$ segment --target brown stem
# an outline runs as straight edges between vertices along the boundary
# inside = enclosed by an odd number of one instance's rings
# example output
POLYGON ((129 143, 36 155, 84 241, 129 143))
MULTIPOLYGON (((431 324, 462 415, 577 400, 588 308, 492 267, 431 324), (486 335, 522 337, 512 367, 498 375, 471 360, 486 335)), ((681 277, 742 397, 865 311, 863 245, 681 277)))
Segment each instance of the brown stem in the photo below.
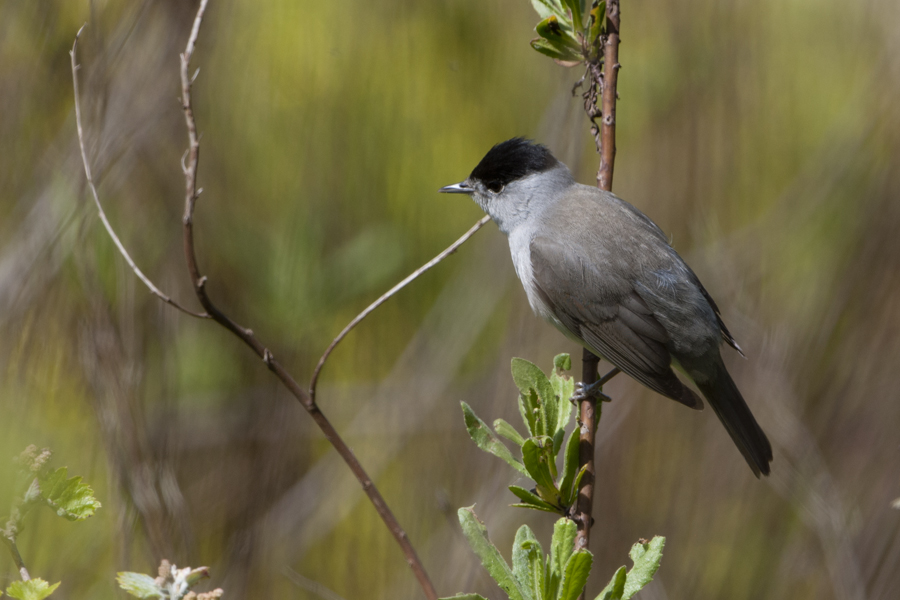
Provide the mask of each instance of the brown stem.
MULTIPOLYGON (((616 149, 615 144, 615 121, 618 62, 619 30, 619 0, 608 0, 606 8, 607 28, 603 44, 604 52, 602 77, 599 71, 599 63, 588 63, 589 88, 585 100, 585 109, 593 124, 592 131, 599 142, 600 164, 597 176, 598 188, 611 192, 616 149), (598 88, 602 93, 601 123, 598 131, 594 120, 597 116, 596 103, 596 92, 598 88)), ((586 467, 578 495, 574 519, 577 526, 575 550, 589 547, 593 502, 595 474, 594 453, 598 411, 597 398, 591 393, 581 400, 579 410, 581 427, 579 453, 579 467, 586 467)), ((586 386, 597 381, 598 357, 585 348, 582 359, 583 365, 582 381, 586 386)), ((614 369, 601 379, 601 385, 619 373, 618 369, 614 369)))
POLYGON ((616 125, 617 76, 620 65, 618 61, 619 33, 620 21, 619 0, 607 0, 607 34, 604 44, 604 74, 602 96, 602 112, 601 131, 602 147, 600 165, 598 173, 598 188, 611 192, 616 151, 615 139, 616 125))
MULTIPOLYGON (((579 452, 579 467, 586 467, 581 482, 576 504, 576 511, 574 517, 577 527, 575 543, 575 550, 587 549, 589 545, 592 516, 593 491, 595 478, 594 449, 597 422, 596 418, 597 398, 591 394, 586 394, 587 397, 581 400, 579 408, 580 435, 579 452)), ((582 381, 585 387, 597 381, 599 358, 588 350, 584 348, 582 359, 583 366, 582 375, 582 381)))
POLYGON ((417 578, 428 600, 437 600, 437 594, 423 566, 406 534, 356 457, 321 411, 310 394, 299 385, 249 329, 243 328, 219 310, 211 301, 206 291, 206 277, 202 275, 196 259, 193 234, 193 212, 200 191, 196 186, 199 155, 199 140, 192 108, 191 93, 192 79, 189 74, 189 66, 208 0, 202 0, 195 19, 185 51, 181 56, 182 101, 189 141, 187 161, 183 168, 186 184, 183 230, 184 251, 194 290, 201 304, 211 318, 237 336, 256 353, 307 411, 356 477, 378 513, 404 552, 408 564, 417 578))

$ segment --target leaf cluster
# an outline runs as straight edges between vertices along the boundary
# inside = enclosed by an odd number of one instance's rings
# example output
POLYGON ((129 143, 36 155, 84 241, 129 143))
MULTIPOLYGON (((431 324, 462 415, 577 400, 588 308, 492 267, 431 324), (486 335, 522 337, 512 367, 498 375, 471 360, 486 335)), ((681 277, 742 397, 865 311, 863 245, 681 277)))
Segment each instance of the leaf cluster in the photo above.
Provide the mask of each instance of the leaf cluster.
MULTIPOLYGON (((47 447, 39 451, 36 446, 30 445, 16 458, 20 468, 20 480, 24 493, 13 502, 9 515, 1 519, 4 525, 0 532, 0 537, 17 559, 21 561, 16 543, 24 525, 24 517, 34 507, 47 506, 59 516, 71 521, 80 521, 92 516, 102 504, 94 497, 92 488, 78 476, 69 478, 66 466, 55 469, 50 468, 51 452, 47 447)), ((52 585, 40 578, 33 579, 13 582, 5 591, 8 596, 22 600, 41 600, 51 595, 60 584, 52 585)))
POLYGON ((554 359, 554 369, 549 377, 530 361, 514 357, 511 367, 513 378, 519 390, 518 404, 528 437, 524 437, 510 424, 501 418, 494 421, 494 432, 465 402, 461 403, 467 429, 470 436, 479 448, 500 458, 517 470, 520 474, 533 480, 536 486, 530 490, 514 485, 508 488, 521 500, 516 506, 556 513, 565 516, 575 501, 579 484, 586 469, 578 467, 579 429, 575 427, 564 444, 565 430, 571 419, 573 408, 570 399, 574 391, 574 380, 564 373, 572 368, 569 354, 559 354, 554 359), (519 447, 521 458, 515 456, 497 435, 503 437, 519 447), (557 458, 565 448, 561 470, 557 466, 557 458))
POLYGON ((209 577, 208 567, 191 568, 191 567, 180 568, 164 559, 161 563, 158 570, 158 577, 154 578, 149 575, 133 572, 118 572, 117 581, 122 589, 132 596, 146 600, 153 599, 215 600, 223 597, 223 590, 219 588, 211 591, 198 594, 189 590, 202 580, 209 577))
MULTIPOLYGON (((528 525, 522 525, 517 532, 512 551, 512 567, 508 564, 490 540, 485 525, 477 518, 471 506, 458 510, 459 521, 470 545, 490 575, 511 600, 576 600, 582 592, 591 570, 592 554, 587 550, 573 550, 577 527, 573 521, 561 517, 555 524, 549 555, 544 555, 541 545, 528 525)), ((634 565, 628 572, 624 566, 617 570, 611 581, 594 600, 629 600, 648 583, 659 568, 665 539, 658 536, 649 542, 638 542, 629 553, 634 565)), ((485 600, 482 596, 475 594, 459 594, 452 600, 485 600)))
POLYGON ((606 32, 606 0, 532 0, 532 4, 542 20, 536 25, 535 29, 539 36, 531 41, 531 46, 537 51, 552 58, 557 62, 565 66, 572 66, 586 62, 600 62, 602 58, 602 39, 606 32))
POLYGON ((20 465, 23 487, 27 486, 22 496, 16 499, 8 516, 4 519, 5 525, 0 534, 6 539, 14 543, 23 526, 24 516, 34 507, 43 505, 51 509, 59 516, 71 521, 80 521, 92 516, 102 504, 94 497, 92 488, 78 476, 69 478, 66 466, 55 469, 50 468, 51 452, 46 448, 39 452, 35 446, 31 445, 20 454, 17 461, 20 465))

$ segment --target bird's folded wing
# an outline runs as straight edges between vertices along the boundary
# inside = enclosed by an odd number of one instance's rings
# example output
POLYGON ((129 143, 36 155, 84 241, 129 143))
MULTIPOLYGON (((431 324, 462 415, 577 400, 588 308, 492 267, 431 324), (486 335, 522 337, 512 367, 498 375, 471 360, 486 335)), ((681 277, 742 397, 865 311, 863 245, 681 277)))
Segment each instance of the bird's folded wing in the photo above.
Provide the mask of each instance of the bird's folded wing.
POLYGON ((701 400, 681 383, 671 369, 671 356, 665 344, 669 336, 647 305, 634 290, 632 283, 611 273, 602 273, 603 265, 588 265, 561 244, 547 237, 537 236, 532 241, 530 248, 533 283, 541 298, 564 326, 592 350, 641 383, 663 395, 695 408, 702 408, 701 400))

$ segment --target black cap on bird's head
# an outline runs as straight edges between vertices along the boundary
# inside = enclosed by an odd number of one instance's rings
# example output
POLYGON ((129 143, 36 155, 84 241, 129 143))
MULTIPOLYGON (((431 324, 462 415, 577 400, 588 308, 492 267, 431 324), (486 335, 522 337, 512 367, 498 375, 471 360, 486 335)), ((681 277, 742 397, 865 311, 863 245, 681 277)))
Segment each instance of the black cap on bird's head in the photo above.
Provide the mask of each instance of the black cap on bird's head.
POLYGON ((557 160, 546 146, 520 137, 516 137, 493 146, 475 168, 465 182, 441 188, 439 192, 458 193, 472 193, 474 190, 470 184, 479 181, 490 191, 497 193, 510 183, 532 174, 545 172, 559 164, 557 160))

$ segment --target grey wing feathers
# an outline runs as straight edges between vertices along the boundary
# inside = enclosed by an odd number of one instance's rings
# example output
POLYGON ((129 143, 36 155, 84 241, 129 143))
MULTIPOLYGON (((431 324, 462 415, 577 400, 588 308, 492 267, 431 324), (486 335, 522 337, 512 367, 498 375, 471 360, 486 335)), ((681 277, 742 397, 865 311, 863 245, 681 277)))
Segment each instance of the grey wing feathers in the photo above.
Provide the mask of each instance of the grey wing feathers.
POLYGON ((599 279, 592 266, 577 264, 575 256, 566 256, 566 249, 552 239, 537 237, 531 242, 531 256, 533 283, 541 299, 566 329, 589 348, 643 384, 663 395, 696 409, 702 409, 703 404, 699 397, 683 384, 671 370, 671 357, 665 344, 668 339, 668 333, 656 319, 647 305, 628 282, 611 280, 603 282, 602 293, 597 293, 601 288, 599 279))

